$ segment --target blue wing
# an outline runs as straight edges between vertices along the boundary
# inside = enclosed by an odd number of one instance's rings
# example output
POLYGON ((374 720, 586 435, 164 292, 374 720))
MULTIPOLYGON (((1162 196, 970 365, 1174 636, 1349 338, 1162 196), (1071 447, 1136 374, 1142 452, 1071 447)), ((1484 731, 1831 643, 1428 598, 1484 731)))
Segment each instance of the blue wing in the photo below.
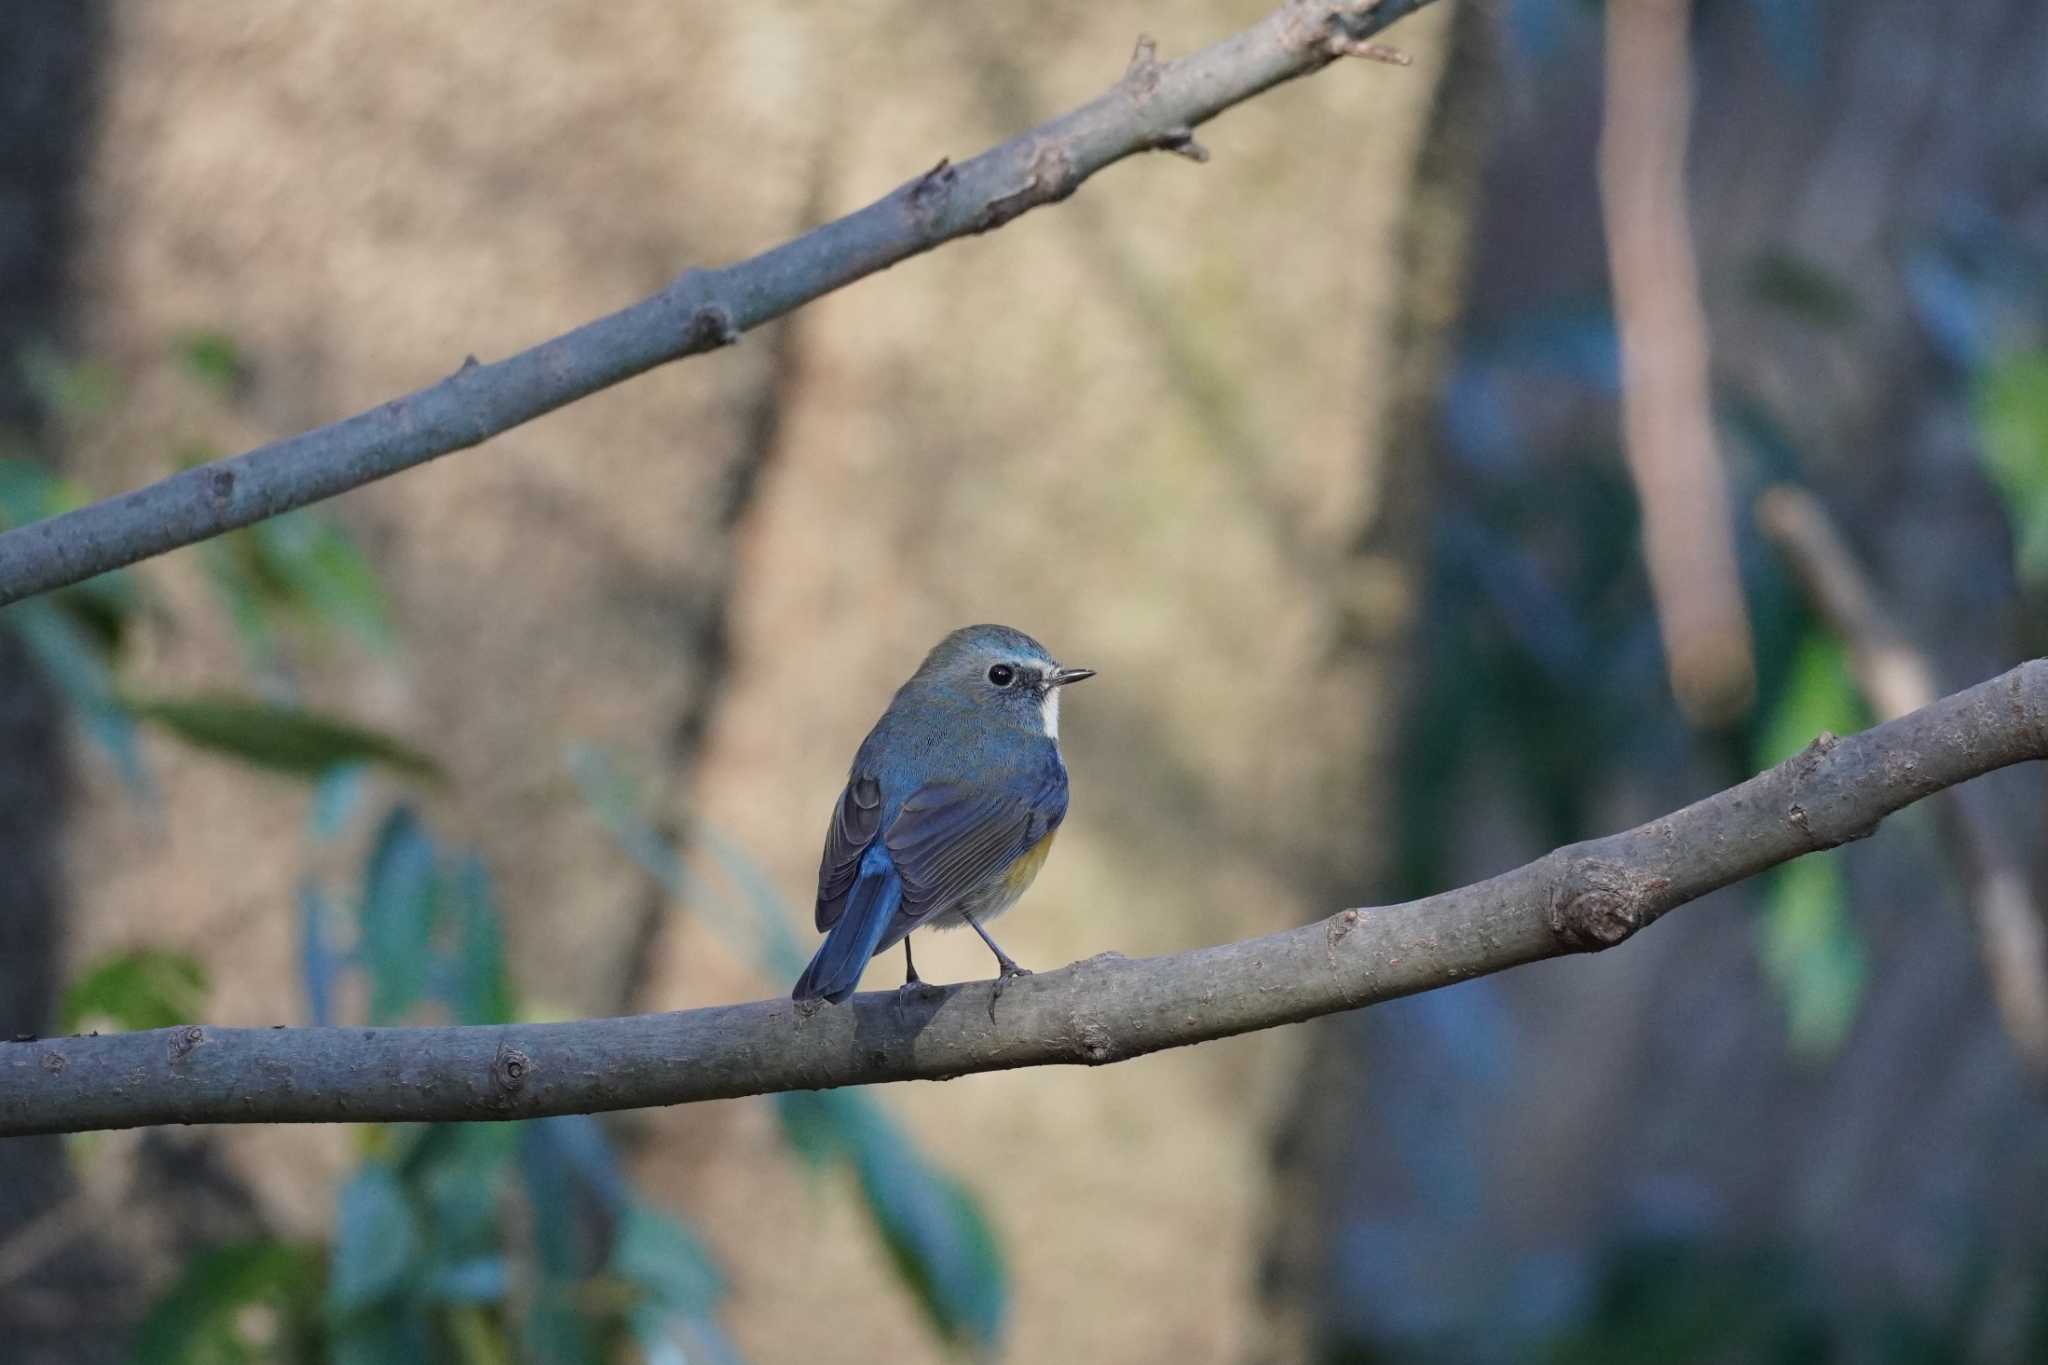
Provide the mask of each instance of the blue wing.
POLYGON ((1019 793, 993 793, 978 784, 936 784, 922 788, 906 802, 882 838, 905 889, 896 917, 880 946, 884 948, 1007 869, 1009 865, 1059 825, 1066 813, 1068 794, 1064 768, 1055 765, 1035 788, 1019 793))
POLYGON ((815 921, 828 935, 792 992, 796 1000, 822 998, 836 1003, 852 993, 868 960, 1008 867, 1063 821, 1068 801, 1066 771, 1055 755, 1030 785, 995 791, 980 783, 932 783, 916 789, 883 828, 883 799, 878 781, 857 775, 849 783, 830 823, 821 867, 815 921))

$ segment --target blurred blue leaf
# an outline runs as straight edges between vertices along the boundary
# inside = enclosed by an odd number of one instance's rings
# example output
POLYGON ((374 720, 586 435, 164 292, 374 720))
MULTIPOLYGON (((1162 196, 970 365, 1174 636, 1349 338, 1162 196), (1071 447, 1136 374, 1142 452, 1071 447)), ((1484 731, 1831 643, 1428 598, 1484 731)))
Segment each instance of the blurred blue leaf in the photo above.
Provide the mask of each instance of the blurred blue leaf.
POLYGON ((411 807, 394 807, 381 826, 372 849, 360 907, 359 954, 369 976, 371 989, 370 1022, 378 1025, 395 1023, 423 998, 429 976, 438 899, 435 849, 411 807))
POLYGON ((699 821, 692 828, 696 836, 710 851, 746 896, 753 913, 756 959, 764 973, 774 979, 793 979, 802 972, 811 955, 790 927, 802 917, 782 896, 764 870, 738 844, 707 823, 699 821))
POLYGON ((639 793, 601 749, 578 744, 568 751, 568 768, 584 797, 619 846, 674 899, 705 892, 704 885, 691 874, 674 848, 639 812, 639 793))
POLYGON ((318 1291, 321 1258, 313 1247, 266 1241, 225 1246, 201 1253, 187 1263, 175 1281, 152 1303, 133 1340, 132 1358, 141 1365, 232 1365, 237 1362, 281 1358, 294 1332, 278 1330, 268 1344, 245 1339, 244 1311, 258 1305, 276 1308, 289 1320, 303 1317, 318 1291))
POLYGON ((308 836, 314 843, 324 843, 340 836, 360 804, 370 769, 369 763, 359 762, 342 762, 329 768, 317 780, 308 817, 308 836))
POLYGON ((1822 52, 1822 19, 1818 0, 1749 0, 1750 8, 1757 16, 1767 48, 1778 71, 1801 84, 1813 82, 1819 75, 1822 52))
POLYGON ((90 1023, 105 1021, 118 1030, 134 1031, 167 1027, 191 1020, 202 1012, 208 988, 205 971, 199 961, 190 955, 164 949, 146 948, 113 953, 98 960, 64 992, 59 1014, 61 1032, 77 1033, 90 1023))
POLYGON ((501 1255, 487 1255, 447 1265, 435 1274, 427 1290, 432 1296, 445 1301, 472 1303, 497 1303, 503 1301, 509 1290, 511 1276, 508 1259, 501 1255))
POLYGON ((1980 376, 1975 397, 1975 412, 1986 470, 2002 498, 2013 529, 2019 573, 2029 584, 2048 580, 2048 350, 2030 350, 2004 357, 1980 376))
POLYGON ((907 1137, 870 1105, 854 1157, 864 1199, 893 1261, 942 1337, 992 1350, 1001 1339, 1008 1306, 1007 1276, 994 1233, 967 1187, 921 1160, 907 1137))
POLYGON ((153 796, 155 788, 142 755, 133 720, 116 698, 109 669, 98 647, 50 598, 34 598, 14 604, 0 613, 0 623, 16 630, 33 660, 62 698, 74 708, 82 728, 108 754, 130 791, 139 796, 153 796))
POLYGON ((393 1171, 381 1162, 366 1163, 342 1189, 338 1201, 335 1237, 326 1301, 330 1312, 339 1318, 357 1314, 395 1296, 405 1286, 419 1256, 420 1239, 415 1216, 393 1171))
POLYGON ((722 1280, 704 1245, 680 1223, 650 1205, 637 1201, 627 1204, 618 1219, 609 1264, 610 1272, 647 1294, 665 1309, 685 1316, 707 1315, 725 1292, 722 1280))
POLYGON ((816 1165, 841 1157, 853 1163, 864 1204, 896 1268, 939 1333, 948 1340, 991 1349, 1001 1339, 1008 1308, 1008 1276, 995 1233, 969 1188, 923 1159, 914 1142, 868 1095, 856 1091, 796 1092, 775 1097, 786 1137, 802 1157, 816 1165))
POLYGON ((581 1365, 598 1359, 589 1325, 576 1304, 575 1289, 585 1276, 585 1253, 580 1231, 576 1164, 568 1150, 587 1140, 556 1118, 522 1124, 521 1165, 531 1215, 531 1237, 539 1279, 530 1292, 521 1335, 525 1357, 549 1365, 581 1365))
POLYGON ((459 861, 450 886, 450 908, 457 956, 450 1005, 458 1022, 468 1024, 495 1024, 511 1022, 515 1014, 500 921, 494 903, 489 878, 480 858, 469 853, 459 861))
POLYGON ((155 724, 193 746, 235 757, 254 766, 294 776, 317 779, 343 763, 376 763, 415 778, 439 781, 442 773, 431 758, 398 740, 333 716, 226 693, 211 693, 185 698, 125 697, 122 704, 134 717, 155 724))
POLYGON ((416 1192, 430 1246, 430 1260, 442 1268, 499 1253, 503 1246, 502 1193, 520 1149, 520 1127, 508 1124, 436 1124, 418 1128, 416 1141, 395 1161, 403 1183, 416 1192))
POLYGON ((314 1026, 324 1027, 332 1024, 334 994, 345 961, 330 941, 330 933, 337 916, 324 891, 309 878, 299 884, 296 900, 299 912, 298 956, 301 984, 306 995, 309 1020, 314 1026))

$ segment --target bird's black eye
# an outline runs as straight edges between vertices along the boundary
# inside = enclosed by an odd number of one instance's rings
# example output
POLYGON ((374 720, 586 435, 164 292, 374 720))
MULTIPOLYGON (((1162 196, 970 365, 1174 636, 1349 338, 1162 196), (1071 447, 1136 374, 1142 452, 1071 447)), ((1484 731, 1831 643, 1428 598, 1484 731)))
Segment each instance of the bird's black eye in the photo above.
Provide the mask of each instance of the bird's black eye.
POLYGON ((998 687, 1007 687, 1015 680, 1015 670, 1008 664, 996 664, 989 668, 987 675, 990 682, 998 687))

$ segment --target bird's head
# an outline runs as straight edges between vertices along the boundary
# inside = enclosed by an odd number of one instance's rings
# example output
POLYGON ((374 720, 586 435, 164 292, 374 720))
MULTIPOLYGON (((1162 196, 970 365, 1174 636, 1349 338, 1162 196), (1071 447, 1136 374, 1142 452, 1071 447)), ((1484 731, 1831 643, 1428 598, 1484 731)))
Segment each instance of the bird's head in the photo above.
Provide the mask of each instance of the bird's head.
POLYGON ((985 624, 965 627, 950 633, 929 653, 913 679, 1006 717, 1014 724, 1057 738, 1060 689, 1094 675, 1094 669, 1061 666, 1034 638, 1006 626, 985 624))

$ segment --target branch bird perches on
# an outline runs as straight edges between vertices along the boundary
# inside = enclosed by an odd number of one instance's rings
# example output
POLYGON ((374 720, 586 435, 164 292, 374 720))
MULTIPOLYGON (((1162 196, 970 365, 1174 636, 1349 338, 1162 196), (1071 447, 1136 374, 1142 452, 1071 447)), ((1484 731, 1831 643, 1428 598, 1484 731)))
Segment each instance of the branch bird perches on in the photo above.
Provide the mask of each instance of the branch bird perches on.
POLYGON ((997 1001, 990 982, 967 983, 912 1001, 884 991, 811 1012, 782 999, 625 1018, 481 1027, 230 1029, 191 1025, 127 1034, 0 1042, 0 1136, 180 1123, 500 1120, 599 1111, 1055 1064, 1095 1065, 1370 1005, 1537 960, 1613 946, 1676 907, 1781 862, 1869 835, 1886 815, 1944 789, 2013 763, 2048 758, 2048 659, 2036 661, 1851 737, 1820 736, 1801 753, 1743 783, 1634 829, 1567 847, 1490 880, 1399 906, 1346 910, 1316 923, 1246 941, 1146 960, 1107 955, 1013 982, 997 1001))

